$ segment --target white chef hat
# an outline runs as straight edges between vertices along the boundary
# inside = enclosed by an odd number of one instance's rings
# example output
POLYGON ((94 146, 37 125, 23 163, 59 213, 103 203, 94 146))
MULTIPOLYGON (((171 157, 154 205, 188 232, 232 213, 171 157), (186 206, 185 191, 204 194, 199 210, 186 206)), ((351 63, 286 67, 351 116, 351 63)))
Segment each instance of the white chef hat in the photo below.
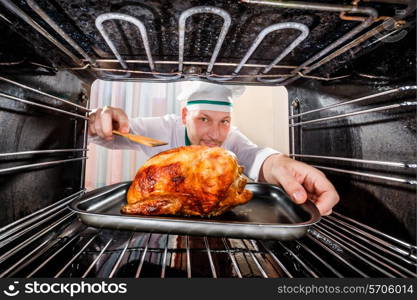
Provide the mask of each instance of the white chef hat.
POLYGON ((185 102, 185 105, 188 110, 207 110, 229 112, 232 110, 233 100, 244 93, 245 87, 241 86, 222 85, 198 81, 190 81, 182 84, 182 89, 177 98, 180 101, 185 102))

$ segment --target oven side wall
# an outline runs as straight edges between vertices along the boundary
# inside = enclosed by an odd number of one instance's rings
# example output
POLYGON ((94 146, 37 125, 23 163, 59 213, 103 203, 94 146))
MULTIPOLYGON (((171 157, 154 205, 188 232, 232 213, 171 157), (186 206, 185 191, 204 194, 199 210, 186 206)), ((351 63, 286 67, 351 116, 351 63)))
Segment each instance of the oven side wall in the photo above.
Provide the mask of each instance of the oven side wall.
MULTIPOLYGON (((416 104, 408 106, 372 112, 303 124, 294 127, 294 140, 289 143, 295 147, 291 152, 297 154, 363 159, 380 161, 416 163, 416 104)), ((412 167, 399 167, 317 158, 296 157, 296 159, 315 165, 365 173, 369 173, 394 178, 405 178, 414 180, 414 184, 405 184, 387 180, 323 170, 335 186, 341 197, 340 203, 335 207, 335 211, 339 212, 394 236, 415 243, 416 231, 416 169, 412 167)), ((289 87, 289 105, 294 105, 294 114, 300 113, 368 95, 375 94, 402 86, 413 86, 414 82, 405 82, 400 85, 362 85, 346 82, 320 83, 316 81, 307 81, 296 86, 289 87)), ((300 116, 292 119, 296 123, 386 106, 398 103, 413 102, 416 98, 416 89, 403 92, 398 92, 355 103, 300 116)), ((292 131, 290 126, 290 137, 292 131)))
MULTIPOLYGON (((0 153, 8 153, 38 150, 75 149, 83 149, 84 120, 68 115, 39 108, 4 97, 0 96, 0 135, 2 139, 0 145, 0 153)), ((44 167, 34 167, 2 173, 0 177, 0 208, 2 212, 0 216, 0 227, 7 224, 79 191, 83 187, 82 176, 82 160, 66 162, 44 167)), ((57 73, 53 76, 8 76, 7 78, 27 85, 66 99, 80 99, 84 95, 88 95, 88 86, 83 84, 79 79, 66 71, 57 73)), ((0 157, 0 169, 2 170, 19 166, 83 157, 83 152, 69 152, 41 154, 17 155, 0 157)), ((12 96, 69 111, 76 111, 56 101, 11 84, 0 81, 0 92, 12 96)))
POLYGON ((46 109, 34 105, 38 104, 80 115, 86 114, 81 107, 87 107, 91 80, 79 76, 64 68, 56 69, 50 58, 54 55, 53 51, 49 52, 37 47, 35 39, 30 40, 21 37, 17 31, 10 28, 3 21, 0 25, 2 36, 0 44, 0 119, 0 211, 0 227, 10 223, 77 192, 83 188, 82 170, 83 166, 83 160, 75 160, 44 166, 37 164, 80 158, 85 155, 83 151, 72 151, 83 148, 84 119, 67 114, 46 109), (58 99, 30 90, 31 88, 78 105, 79 107, 64 103, 58 99), (21 153, 27 151, 63 150, 71 151, 47 153, 21 153), (27 168, 15 169, 15 167, 33 165, 27 168))

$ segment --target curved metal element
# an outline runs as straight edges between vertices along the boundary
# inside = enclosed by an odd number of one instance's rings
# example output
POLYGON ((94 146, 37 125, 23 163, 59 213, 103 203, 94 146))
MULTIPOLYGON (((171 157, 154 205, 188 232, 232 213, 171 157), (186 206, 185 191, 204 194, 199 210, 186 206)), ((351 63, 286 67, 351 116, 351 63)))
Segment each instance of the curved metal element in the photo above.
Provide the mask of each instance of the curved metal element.
MULTIPOLYGON (((139 29, 146 54, 151 72, 155 72, 155 64, 153 60, 149 44, 149 38, 148 38, 145 25, 138 19, 128 15, 119 13, 107 13, 101 15, 96 19, 95 23, 97 28, 116 57, 123 69, 128 70, 127 65, 125 61, 117 50, 115 46, 104 29, 103 22, 114 19, 128 22, 133 24, 139 29)), ((122 75, 105 72, 101 72, 104 76, 110 79, 121 79, 130 77, 130 72, 122 75)), ((153 74, 154 77, 167 80, 178 79, 182 76, 180 75, 168 76, 153 74)))
MULTIPOLYGON (((271 64, 262 71, 262 74, 267 74, 272 68, 274 66, 277 64, 285 57, 296 47, 309 35, 309 31, 308 27, 303 24, 299 23, 295 23, 289 22, 290 26, 281 28, 279 29, 287 29, 289 28, 298 30, 301 32, 299 36, 277 57, 271 64)), ((282 78, 274 79, 266 79, 258 77, 257 76, 257 80, 263 82, 273 82, 282 81, 282 78)), ((286 23, 281 23, 284 24, 286 23)))
MULTIPOLYGON (((253 4, 258 4, 290 9, 313 10, 335 12, 341 12, 358 13, 368 15, 368 17, 363 22, 341 37, 317 53, 291 72, 295 75, 291 79, 284 78, 280 78, 275 81, 275 83, 283 82, 283 85, 289 84, 301 77, 298 73, 305 68, 307 69, 303 74, 307 74, 313 70, 305 66, 307 66, 313 63, 327 54, 331 51, 356 35, 374 23, 379 14, 374 8, 368 7, 360 7, 352 5, 338 5, 317 3, 293 1, 256 0, 239 0, 242 2, 253 4)), ((316 64, 315 67, 316 68, 326 62, 323 60, 316 64)), ((326 58, 331 56, 329 54, 326 58)))
MULTIPOLYGON (((308 67, 306 69, 303 73, 303 76, 311 72, 317 68, 339 56, 351 49, 358 46, 364 42, 377 35, 384 30, 386 30, 386 25, 383 23, 362 34, 350 42, 343 46, 338 49, 332 53, 326 56, 319 61, 308 67)), ((300 78, 301 77, 297 71, 297 75, 289 79, 282 84, 287 85, 300 78)), ((357 26, 358 28, 361 26, 366 26, 363 28, 369 27, 373 22, 373 18, 368 18, 368 20, 361 24, 357 26)), ((381 40, 399 30, 397 29, 378 39, 381 40)), ((352 31, 353 31, 357 28, 355 27, 352 31)), ((326 47, 323 51, 327 49, 326 47)))
MULTIPOLYGON (((100 33, 116 57, 123 69, 127 69, 127 65, 116 48, 114 44, 106 32, 103 25, 104 21, 115 20, 119 20, 131 23, 139 29, 145 50, 147 56, 150 69, 154 72, 154 65, 150 50, 148 37, 146 31, 144 24, 139 20, 135 18, 125 14, 117 13, 106 13, 101 15, 96 19, 95 24, 100 33)), ((120 77, 120 75, 109 74, 105 73, 106 76, 116 76, 116 78, 125 78, 130 77, 130 74, 122 75, 125 77, 120 77)))
POLYGON ((179 73, 183 71, 184 46, 185 40, 185 30, 186 20, 191 16, 195 14, 200 14, 204 13, 209 14, 214 14, 219 16, 223 18, 223 25, 216 45, 214 50, 209 64, 207 70, 206 74, 209 75, 213 68, 216 60, 219 53, 224 40, 231 24, 231 18, 229 13, 224 10, 220 8, 209 6, 198 6, 186 10, 180 15, 179 22, 179 73))
POLYGON ((152 58, 150 53, 150 49, 147 35, 145 26, 141 21, 135 18, 125 14, 117 13, 106 13, 101 15, 96 19, 95 24, 97 28, 112 51, 118 60, 121 66, 125 69, 127 69, 127 65, 116 48, 114 44, 104 29, 103 22, 111 20, 119 20, 131 23, 139 29, 144 46, 145 50, 151 70, 153 70, 154 66, 152 58))
MULTIPOLYGON (((355 27, 350 31, 337 40, 332 43, 328 46, 317 53, 309 59, 301 64, 301 65, 292 71, 294 77, 290 79, 285 78, 280 80, 279 82, 287 81, 289 83, 301 77, 297 72, 301 72, 305 67, 307 70, 303 72, 303 75, 310 73, 314 69, 311 69, 307 66, 313 63, 324 56, 337 47, 353 37, 366 28, 373 24, 373 17, 369 17, 362 23, 355 27)), ((327 56, 328 58, 331 54, 327 56)))
MULTIPOLYGON (((296 29, 302 32, 301 33, 300 36, 296 39, 269 65, 265 68, 263 72, 267 72, 272 69, 272 67, 285 57, 295 47, 303 40, 308 36, 309 31, 308 27, 303 24, 299 23, 291 22, 287 22, 283 23, 279 23, 271 25, 262 30, 256 38, 252 45, 247 52, 244 57, 240 62, 231 75, 235 75, 225 78, 220 78, 208 77, 208 79, 218 81, 225 81, 233 79, 236 77, 244 65, 249 59, 266 36, 270 33, 274 31, 285 29, 296 29)), ((266 82, 274 82, 278 80, 275 79, 266 82)), ((259 81, 267 81, 265 80, 261 80, 258 78, 259 81)))

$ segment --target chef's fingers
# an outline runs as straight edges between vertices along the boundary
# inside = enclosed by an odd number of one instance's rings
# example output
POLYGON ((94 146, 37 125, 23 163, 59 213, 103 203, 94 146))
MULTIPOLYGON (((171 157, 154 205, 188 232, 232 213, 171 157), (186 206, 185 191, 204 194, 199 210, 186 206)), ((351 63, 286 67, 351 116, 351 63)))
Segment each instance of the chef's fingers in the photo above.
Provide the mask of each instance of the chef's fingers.
POLYGON ((101 114, 101 127, 103 134, 103 138, 107 140, 112 140, 113 136, 112 138, 113 122, 114 108, 107 106, 105 106, 102 111, 101 114))
POLYGON ((331 214, 332 210, 332 209, 339 201, 339 196, 335 189, 329 190, 321 194, 317 199, 315 203, 317 207, 321 214, 322 215, 327 215, 331 214))
POLYGON ((97 134, 95 128, 94 124, 95 120, 95 112, 94 112, 89 115, 88 126, 88 135, 91 136, 95 136, 97 134))
POLYGON ((116 124, 117 125, 116 129, 123 133, 128 133, 129 131, 129 125, 128 118, 126 114, 122 109, 116 108, 112 108, 112 116, 113 120, 116 124))
POLYGON ((281 173, 280 171, 275 177, 279 183, 290 196, 293 201, 298 204, 304 203, 307 199, 307 194, 304 188, 296 179, 296 178, 291 175, 287 170, 283 169, 281 173))
POLYGON ((104 139, 109 140, 113 140, 112 130, 116 129, 122 132, 127 133, 129 132, 129 127, 128 118, 124 111, 118 108, 107 106, 106 107, 97 109, 90 114, 89 125, 89 133, 92 135, 97 135, 104 139))
POLYGON ((327 178, 324 173, 317 169, 308 166, 312 169, 308 172, 304 182, 304 186, 308 192, 312 195, 311 199, 314 201, 317 207, 322 215, 327 215, 331 213, 332 207, 336 205, 339 201, 339 196, 335 188, 331 182, 327 178))
POLYGON ((94 124, 96 132, 99 137, 103 138, 105 137, 102 128, 102 120, 101 116, 102 110, 100 107, 96 112, 94 124))

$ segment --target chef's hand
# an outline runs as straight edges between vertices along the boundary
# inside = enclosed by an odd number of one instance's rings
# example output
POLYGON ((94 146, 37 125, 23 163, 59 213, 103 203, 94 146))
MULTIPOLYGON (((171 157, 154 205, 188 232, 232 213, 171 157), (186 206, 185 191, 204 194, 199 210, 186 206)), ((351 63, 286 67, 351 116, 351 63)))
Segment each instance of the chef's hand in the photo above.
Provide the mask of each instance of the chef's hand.
POLYGON ((89 115, 88 128, 88 132, 89 136, 95 136, 97 135, 102 138, 108 140, 113 140, 112 130, 117 130, 123 133, 129 133, 129 127, 128 118, 126 114, 122 109, 114 107, 108 106, 103 107, 105 108, 99 108, 92 111, 89 115))
POLYGON ((265 181, 269 183, 281 185, 285 191, 289 194, 293 201, 298 204, 304 203, 308 199, 313 201, 322 215, 329 215, 332 211, 332 207, 336 205, 339 200, 339 196, 334 187, 326 177, 323 172, 304 163, 294 160, 283 154, 276 154, 270 156, 265 160, 261 169, 260 180, 265 181))

